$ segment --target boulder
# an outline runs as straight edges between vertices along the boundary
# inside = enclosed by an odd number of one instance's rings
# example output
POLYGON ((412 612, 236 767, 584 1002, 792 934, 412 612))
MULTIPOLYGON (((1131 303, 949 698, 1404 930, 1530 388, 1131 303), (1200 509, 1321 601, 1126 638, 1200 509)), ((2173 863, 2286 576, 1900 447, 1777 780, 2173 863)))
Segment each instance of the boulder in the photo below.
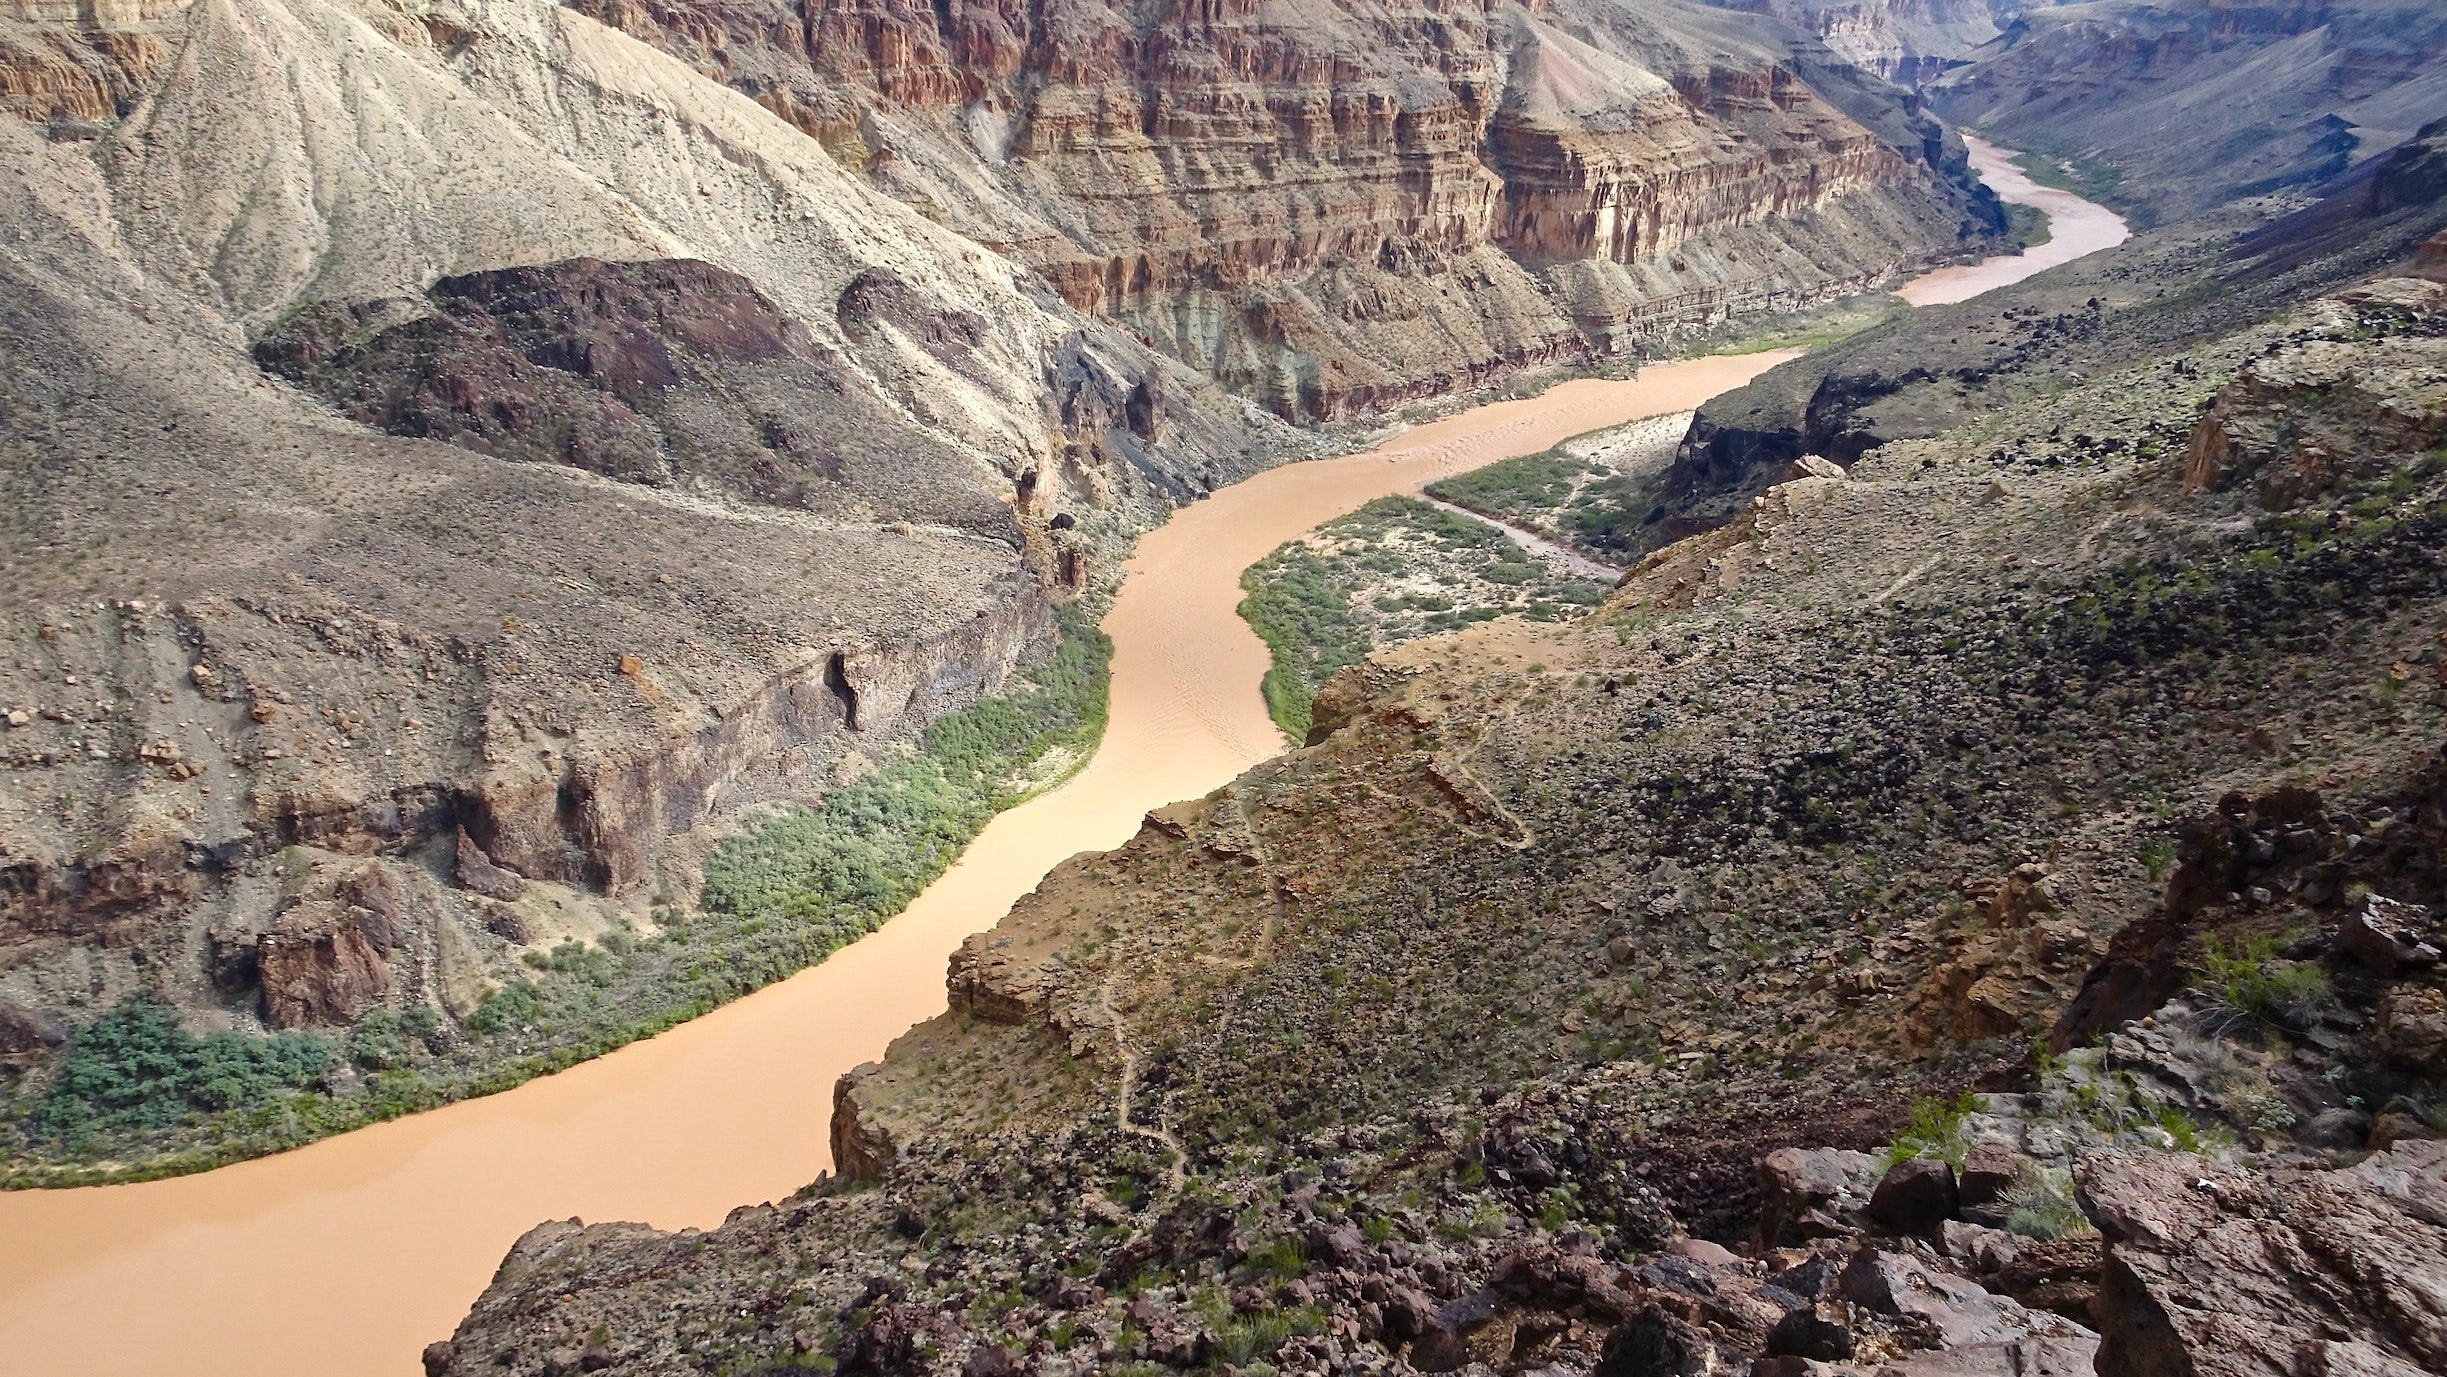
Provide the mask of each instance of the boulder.
POLYGON ((1964 1164, 1955 1178, 1960 1206, 1984 1206, 1996 1201, 2019 1180, 2028 1168, 2027 1159, 2008 1145, 1994 1141, 1973 1144, 1967 1151, 1964 1164))
POLYGON ((2374 1117, 2365 1145, 2373 1151, 2386 1151, 2397 1143, 2441 1138, 2442 1134, 2422 1115, 2405 1101, 2393 1101, 2374 1117))
POLYGON ((1713 1343, 1699 1328, 1656 1305, 1650 1305, 1609 1332, 1591 1377, 1697 1377, 1718 1367, 1713 1343))
POLYGON ((1846 477, 1846 470, 1827 458, 1814 454, 1805 454, 1795 459, 1788 467, 1784 476, 1785 482, 1810 478, 1839 479, 1846 477))
POLYGON ((1826 1362, 1838 1362, 1852 1358, 1856 1348, 1855 1335, 1846 1320, 1841 1306, 1823 1302, 1791 1310, 1771 1328, 1766 1341, 1769 1356, 1792 1356, 1826 1362))
POLYGON ((525 878, 498 864, 461 827, 456 836, 453 874, 458 884, 479 895, 505 903, 514 902, 523 895, 526 883, 525 878))
POLYGON ((2336 937, 2337 946, 2362 964, 2383 975, 2393 977, 2411 970, 2436 966, 2442 958, 2438 948, 2423 939, 2428 917, 2427 910, 2372 894, 2364 899, 2362 906, 2343 920, 2336 937))
POLYGON ((2044 1339, 2088 1340, 2096 1337, 2087 1328, 2061 1316, 2032 1310, 2009 1298, 1995 1295, 1972 1281, 1931 1268, 1907 1254, 1866 1247, 1849 1262, 1837 1282, 1839 1297, 1897 1321, 1899 1328, 1914 1332, 1924 1346, 1967 1348, 2044 1339))
POLYGON ((1994 1259, 1994 1268, 1984 1270, 1983 1284, 1993 1292, 2008 1296, 2032 1308, 2046 1310, 2095 1328, 2098 1322, 2098 1283, 2103 1251, 2102 1239, 2093 1231, 2051 1240, 2017 1240, 2010 1252, 1994 1259))
POLYGON ((2362 1111, 2346 1107, 2336 1107, 2319 1112, 2303 1123, 2296 1133, 2297 1140, 2310 1147, 2342 1151, 2357 1149, 2365 1144, 2371 1125, 2371 1117, 2362 1111))
POLYGON ((2389 991, 2379 1003, 2373 1045, 2387 1060, 2408 1070, 2433 1072, 2447 1061, 2447 993, 2424 986, 2400 986, 2389 991))
POLYGON ((2081 1185, 2108 1243, 2099 1302, 2102 1342, 2097 1361, 2098 1377, 2261 1377, 2265 1374, 2438 1372, 2447 1369, 2447 1142, 2403 1142, 2344 1171, 2293 1168, 2260 1171, 2179 1155, 2102 1159, 2085 1166, 2081 1185))
POLYGON ((1958 1204, 1958 1190, 1953 1166, 1940 1159, 1921 1157, 1895 1163, 1881 1177, 1869 1201, 1868 1215, 1880 1224, 1899 1233, 1931 1235, 1954 1214, 1958 1204))
POLYGON ((282 913, 274 930, 261 934, 256 940, 256 967, 265 1018, 273 1027, 284 1029, 351 1024, 378 1004, 391 986, 389 965, 351 914, 332 902, 301 902, 282 913))
POLYGON ((1782 1148, 1761 1159, 1757 1172, 1759 1203, 1758 1241, 1764 1246, 1795 1245, 1811 1238, 1843 1235, 1858 1231, 1849 1218, 1864 1204, 1876 1177, 1877 1161, 1867 1154, 1843 1150, 1782 1148))

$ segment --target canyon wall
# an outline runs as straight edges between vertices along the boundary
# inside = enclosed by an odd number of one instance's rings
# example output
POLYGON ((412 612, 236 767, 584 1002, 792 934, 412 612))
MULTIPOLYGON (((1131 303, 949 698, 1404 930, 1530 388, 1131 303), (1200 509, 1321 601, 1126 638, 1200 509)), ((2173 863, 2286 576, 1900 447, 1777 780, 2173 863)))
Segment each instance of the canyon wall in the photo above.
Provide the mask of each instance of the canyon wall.
POLYGON ((1286 417, 1317 418, 1449 390, 1527 366, 1604 357, 1732 311, 1803 304, 1977 244, 2000 223, 1932 122, 1794 27, 1691 5, 1412 3, 1257 7, 1219 3, 1144 15, 1095 3, 811 6, 778 0, 583 0, 584 11, 674 53, 786 116, 874 186, 1039 271, 1075 307, 1104 315, 1286 417))

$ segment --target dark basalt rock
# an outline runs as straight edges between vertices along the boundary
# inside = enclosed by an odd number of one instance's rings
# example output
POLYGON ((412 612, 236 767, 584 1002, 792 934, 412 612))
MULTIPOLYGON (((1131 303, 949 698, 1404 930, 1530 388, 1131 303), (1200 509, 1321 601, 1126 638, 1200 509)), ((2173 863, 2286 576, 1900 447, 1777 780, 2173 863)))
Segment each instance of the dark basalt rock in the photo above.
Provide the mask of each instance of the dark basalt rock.
POLYGON ((1945 1161, 1932 1158, 1916 1158, 1894 1164, 1884 1173, 1870 1199, 1867 1212, 1878 1222, 1901 1233, 1922 1234, 1931 1232, 1953 1215, 1959 1201, 1954 1169, 1945 1161))
MULTIPOLYGON (((680 259, 614 263, 582 259, 441 278, 421 297, 315 305, 264 337, 253 352, 262 367, 318 392, 351 418, 391 434, 434 439, 506 458, 569 465, 630 481, 663 486, 689 476, 708 479, 744 498, 780 506, 825 508, 846 484, 905 490, 929 466, 966 462, 856 385, 845 362, 743 277, 707 263, 680 259)), ((872 269, 844 289, 840 319, 854 339, 892 325, 947 361, 957 362, 981 340, 985 322, 971 314, 938 311, 892 274, 872 269)), ((972 501, 937 515, 1000 531, 1010 522, 972 501)))

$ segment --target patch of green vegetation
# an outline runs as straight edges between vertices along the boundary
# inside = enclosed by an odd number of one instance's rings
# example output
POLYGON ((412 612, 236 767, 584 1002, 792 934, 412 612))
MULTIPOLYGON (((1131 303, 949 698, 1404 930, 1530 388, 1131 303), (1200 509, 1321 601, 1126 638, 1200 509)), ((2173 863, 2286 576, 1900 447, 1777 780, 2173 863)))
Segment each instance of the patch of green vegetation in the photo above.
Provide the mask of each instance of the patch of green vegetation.
POLYGON ((97 1150, 114 1136, 150 1132, 196 1117, 277 1110, 285 1100, 309 1088, 337 1063, 337 1050, 331 1039, 299 1032, 260 1037, 231 1033, 195 1035, 183 1027, 172 1009, 140 998, 118 1005, 81 1029, 71 1038, 55 1075, 30 1116, 36 1134, 72 1154, 97 1150))
POLYGON ((2186 1111, 2172 1104, 2163 1104, 2158 1107, 2154 1117, 2157 1126, 2166 1133, 2178 1152, 2197 1153, 2203 1149, 2204 1141, 2199 1125, 2186 1111))
POLYGON ((2052 219, 2046 211, 2036 206, 2020 203, 2008 203, 2008 223, 2005 237, 2018 248, 2025 250, 2050 242, 2053 238, 2052 219))
POLYGON ((2079 154, 2056 156, 2026 150, 2015 155, 2014 164, 2038 185, 2071 192, 2086 199, 2101 201, 2113 196, 2121 181, 2121 170, 2079 154))
POLYGON ((1371 642, 1349 605, 1348 592, 1315 549, 1295 542, 1283 547, 1245 573, 1241 582, 1246 594, 1238 611, 1270 649, 1271 663, 1261 682, 1261 690, 1275 723, 1294 741, 1304 740, 1312 724, 1312 703, 1315 691, 1332 674, 1365 658, 1371 642))
POLYGON ((1652 492, 1634 479, 1558 449, 1502 461, 1435 483, 1428 488, 1430 495, 1474 511, 1486 513, 1585 551, 1601 560, 1627 564, 1641 554, 1636 535, 1654 506, 1652 492))
POLYGON ((2270 1025, 2298 1028, 2308 1026, 2337 1003, 2326 969, 2315 962, 2284 960, 2277 955, 2283 944, 2275 934, 2261 933, 2242 937, 2231 945, 2214 935, 2204 940, 2201 978, 2209 993, 2227 1009, 2270 1025))
POLYGON ((1225 1365, 1244 1368, 1276 1354, 1288 1340, 1322 1332, 1326 1321, 1323 1312, 1312 1304, 1284 1310, 1263 1310, 1243 1315, 1226 1314, 1205 1316, 1215 1337, 1215 1355, 1225 1365))
POLYGON ((2163 880, 2172 867, 2176 854, 2174 842, 2170 838, 2160 836, 2146 838, 2140 843, 2138 855, 2145 872, 2153 883, 2163 880))
POLYGON ((1889 1166, 1920 1157, 1935 1157, 1960 1167, 1969 1145, 1963 1134, 1964 1120, 1981 1109, 1981 1099, 1975 1092, 1965 1091, 1953 1098, 1918 1097, 1885 1154, 1889 1166))
POLYGON ((1287 1282, 1305 1276, 1307 1269, 1306 1247, 1297 1235, 1285 1234, 1247 1254, 1247 1263, 1254 1272, 1268 1276, 1278 1282, 1287 1282))
POLYGON ((1525 553, 1515 541, 1491 524, 1411 498, 1387 496, 1322 527, 1309 538, 1285 544, 1243 574, 1240 613, 1270 649, 1272 664, 1261 685, 1272 717, 1292 741, 1304 740, 1313 722, 1313 695, 1329 676, 1382 648, 1510 613, 1542 620, 1561 620, 1601 601, 1608 585, 1599 580, 1562 575, 1525 553))

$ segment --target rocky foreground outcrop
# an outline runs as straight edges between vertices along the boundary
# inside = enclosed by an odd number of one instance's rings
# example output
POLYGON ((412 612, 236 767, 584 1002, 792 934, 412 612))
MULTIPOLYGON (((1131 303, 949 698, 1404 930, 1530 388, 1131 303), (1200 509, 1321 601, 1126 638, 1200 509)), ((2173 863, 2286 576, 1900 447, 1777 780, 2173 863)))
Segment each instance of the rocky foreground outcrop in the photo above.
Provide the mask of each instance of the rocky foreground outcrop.
POLYGON ((2108 1241, 2100 1301, 2104 1331, 2096 1369, 2104 1377, 2321 1372, 2411 1374, 2447 1368, 2447 1141, 2404 1142, 2344 1170, 2243 1171, 2185 1156, 2104 1161, 2083 1177, 2085 1201, 2108 1241))
POLYGON ((1091 2, 803 7, 766 0, 584 0, 583 10, 715 74, 803 128, 876 186, 1038 270, 1075 306, 1109 316, 1284 416, 1323 418, 1469 386, 1532 365, 1600 359, 1735 311, 1790 308, 1869 285, 1904 267, 1976 248, 2003 226, 1996 203, 1968 177, 1958 142, 1798 28, 1753 13, 1737 21, 1695 5, 1435 6, 1314 3, 1136 14, 1091 2))

